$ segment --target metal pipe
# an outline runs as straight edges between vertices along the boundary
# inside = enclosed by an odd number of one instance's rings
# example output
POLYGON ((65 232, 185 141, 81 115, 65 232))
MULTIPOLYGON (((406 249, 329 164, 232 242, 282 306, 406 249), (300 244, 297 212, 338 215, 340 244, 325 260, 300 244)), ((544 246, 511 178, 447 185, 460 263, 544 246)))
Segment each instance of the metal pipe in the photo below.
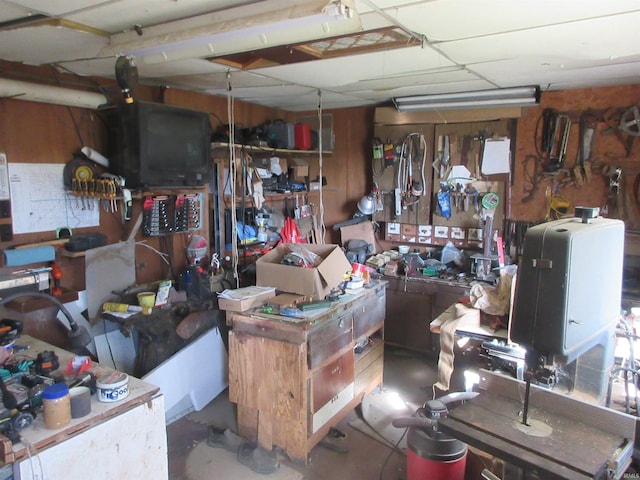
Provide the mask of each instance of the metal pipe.
POLYGON ((7 98, 76 107, 96 109, 100 106, 108 103, 107 99, 104 95, 87 91, 76 90, 42 84, 33 83, 3 78, 0 78, 0 97, 7 98))

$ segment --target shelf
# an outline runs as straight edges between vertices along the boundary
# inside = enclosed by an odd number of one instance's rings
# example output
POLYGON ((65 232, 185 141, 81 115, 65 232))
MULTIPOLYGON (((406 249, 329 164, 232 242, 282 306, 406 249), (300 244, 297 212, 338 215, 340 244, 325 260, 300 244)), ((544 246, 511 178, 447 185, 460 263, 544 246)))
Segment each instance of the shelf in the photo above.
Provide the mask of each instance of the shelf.
POLYGON ((73 252, 68 250, 64 248, 60 248, 57 252, 60 256, 70 258, 76 258, 83 257, 86 255, 86 251, 79 251, 73 252))
MULTIPOLYGON (((7 303, 7 308, 8 308, 21 313, 27 313, 42 309, 54 307, 57 305, 43 298, 34 297, 29 295, 29 292, 25 292, 23 297, 19 297, 7 303)), ((78 300, 78 292, 74 290, 62 289, 62 293, 54 297, 61 303, 69 303, 78 300)))
MULTIPOLYGON (((321 151, 317 150, 295 150, 275 148, 268 147, 264 147, 249 145, 243 145, 237 144, 235 148, 238 148, 260 153, 271 154, 275 153, 288 154, 319 155, 321 151)), ((214 151, 217 148, 229 148, 229 144, 222 142, 215 142, 211 144, 214 151)), ((332 151, 323 150, 322 153, 325 154, 332 154, 332 151)))
MULTIPOLYGON (((304 191, 285 193, 276 193, 272 194, 266 193, 264 196, 266 204, 270 201, 276 201, 280 200, 289 199, 296 195, 319 196, 319 190, 313 190, 311 191, 304 191)), ((246 196, 244 201, 252 201, 252 197, 246 196)), ((236 197, 236 202, 241 202, 243 197, 236 197)), ((224 194, 225 199, 230 199, 232 195, 224 194)))

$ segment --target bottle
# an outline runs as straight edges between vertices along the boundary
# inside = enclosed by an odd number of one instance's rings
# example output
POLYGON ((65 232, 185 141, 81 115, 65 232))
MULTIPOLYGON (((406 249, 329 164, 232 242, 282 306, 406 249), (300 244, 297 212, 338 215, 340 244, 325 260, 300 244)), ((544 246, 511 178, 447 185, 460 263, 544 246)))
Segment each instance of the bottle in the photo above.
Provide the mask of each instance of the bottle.
POLYGON ((42 391, 42 400, 44 420, 45 426, 50 429, 59 429, 70 423, 71 419, 71 410, 69 390, 68 386, 63 383, 59 383, 48 386, 42 391))

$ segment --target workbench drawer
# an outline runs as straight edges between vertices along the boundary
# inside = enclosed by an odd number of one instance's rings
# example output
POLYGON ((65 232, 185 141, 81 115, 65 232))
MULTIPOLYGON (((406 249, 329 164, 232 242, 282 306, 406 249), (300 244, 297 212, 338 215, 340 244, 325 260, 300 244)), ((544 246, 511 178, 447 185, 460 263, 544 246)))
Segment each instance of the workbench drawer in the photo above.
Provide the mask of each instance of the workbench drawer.
POLYGON ((381 290, 378 296, 367 299, 363 304, 356 307, 353 312, 354 334, 354 339, 357 340, 368 334, 369 335, 383 326, 386 312, 386 297, 385 290, 381 290))
POLYGON ((353 340, 353 333, 352 329, 353 319, 353 315, 351 312, 336 318, 330 319, 317 327, 309 333, 308 340, 308 364, 310 369, 314 369, 329 357, 351 344, 353 340))
POLYGON ((316 412, 335 397, 349 385, 354 382, 355 368, 354 354, 353 350, 349 350, 338 358, 315 371, 312 376, 310 411, 312 413, 316 412))

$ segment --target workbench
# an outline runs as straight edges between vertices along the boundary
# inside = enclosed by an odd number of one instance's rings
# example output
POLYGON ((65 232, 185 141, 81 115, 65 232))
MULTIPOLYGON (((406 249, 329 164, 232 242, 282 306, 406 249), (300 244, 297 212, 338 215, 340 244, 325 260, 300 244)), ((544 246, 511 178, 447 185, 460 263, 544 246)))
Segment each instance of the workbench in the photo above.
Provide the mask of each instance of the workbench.
POLYGON ((269 450, 276 446, 280 447, 295 461, 307 464, 309 451, 350 411, 359 404, 364 396, 383 382, 383 332, 386 298, 386 281, 375 281, 355 295, 345 295, 329 307, 299 319, 266 313, 260 308, 244 312, 228 312, 227 322, 231 328, 229 335, 229 399, 237 405, 238 429, 240 435, 269 450))
MULTIPOLYGON (((108 403, 100 403, 94 394, 91 398, 91 412, 86 416, 71 420, 70 424, 58 430, 52 430, 45 427, 42 414, 38 414, 31 425, 20 432, 21 441, 2 453, 6 462, 13 462, 15 478, 130 478, 156 480, 168 477, 167 442, 164 412, 164 398, 157 387, 129 375, 129 395, 120 401, 108 403)), ((51 374, 64 373, 68 360, 74 357, 72 353, 23 334, 16 340, 15 345, 27 349, 14 352, 16 360, 35 359, 40 352, 53 351, 59 359, 60 368, 51 374)), ((115 371, 94 362, 89 371, 98 376, 115 371)))
POLYGON ((438 352, 438 345, 433 343, 435 339, 429 328, 429 323, 445 311, 448 307, 462 298, 469 296, 471 286, 467 279, 459 281, 423 276, 386 275, 382 278, 389 283, 387 290, 387 308, 385 326, 385 343, 396 346, 421 352, 430 355, 438 352))

